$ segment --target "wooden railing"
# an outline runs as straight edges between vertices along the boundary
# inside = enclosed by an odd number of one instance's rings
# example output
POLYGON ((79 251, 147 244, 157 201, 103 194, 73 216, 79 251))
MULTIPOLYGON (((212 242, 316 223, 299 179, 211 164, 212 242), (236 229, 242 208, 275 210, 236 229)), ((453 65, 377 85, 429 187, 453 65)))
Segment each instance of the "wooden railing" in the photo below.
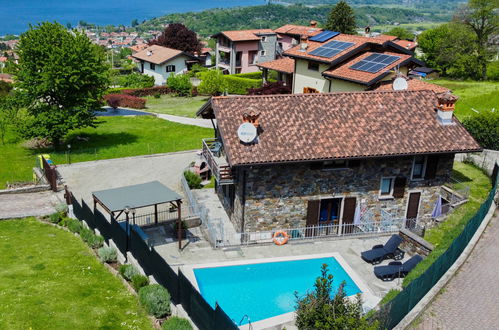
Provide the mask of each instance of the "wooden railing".
POLYGON ((57 182, 57 172, 55 166, 48 163, 48 162, 42 155, 42 160, 44 173, 48 183, 53 191, 56 192, 58 191, 57 182))
POLYGON ((233 184, 233 180, 232 173, 231 169, 229 165, 221 165, 217 163, 215 155, 213 153, 214 150, 219 149, 218 152, 221 152, 221 147, 220 142, 216 139, 203 139, 203 147, 202 151, 203 155, 207 162, 207 164, 211 170, 217 181, 220 185, 233 184))

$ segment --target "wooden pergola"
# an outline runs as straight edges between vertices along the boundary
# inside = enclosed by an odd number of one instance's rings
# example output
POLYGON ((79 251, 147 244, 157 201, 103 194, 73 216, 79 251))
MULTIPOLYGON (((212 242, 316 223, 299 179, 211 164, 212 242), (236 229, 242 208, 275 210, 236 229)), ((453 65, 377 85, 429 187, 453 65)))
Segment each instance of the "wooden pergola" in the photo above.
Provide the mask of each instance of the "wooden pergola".
MULTIPOLYGON (((94 203, 94 213, 98 204, 114 218, 117 219, 121 214, 127 210, 135 209, 154 206, 155 224, 158 224, 158 205, 169 203, 177 209, 177 222, 179 249, 181 249, 182 226, 181 223, 181 207, 182 201, 179 195, 158 181, 154 181, 145 183, 110 189, 93 192, 92 195, 94 203)), ((128 216, 127 218, 127 228, 128 226, 128 216)))

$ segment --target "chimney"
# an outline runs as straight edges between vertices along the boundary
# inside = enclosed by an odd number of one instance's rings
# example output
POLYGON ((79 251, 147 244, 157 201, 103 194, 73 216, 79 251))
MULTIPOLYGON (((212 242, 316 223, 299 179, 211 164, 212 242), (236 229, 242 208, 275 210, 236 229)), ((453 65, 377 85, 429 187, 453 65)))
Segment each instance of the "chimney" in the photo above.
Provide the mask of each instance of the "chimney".
POLYGON ((252 124, 258 129, 260 125, 259 122, 259 118, 261 113, 254 114, 245 112, 243 115, 243 123, 250 123, 252 124))
POLYGON ((365 29, 365 35, 366 37, 370 37, 370 33, 371 29, 370 26, 366 26, 365 29))
POLYGON ((452 121, 453 113, 455 109, 455 104, 458 98, 458 97, 450 93, 442 93, 437 95, 438 100, 437 111, 437 115, 438 119, 442 125, 451 125, 452 121))
POLYGON ((310 20, 310 25, 312 28, 316 28, 318 23, 316 22, 318 21, 313 20, 311 22, 310 20))
POLYGON ((147 51, 147 56, 151 56, 152 55, 152 51, 150 50, 147 51))
POLYGON ((301 37, 300 50, 302 52, 306 52, 306 51, 308 47, 308 42, 307 44, 308 39, 307 36, 302 35, 301 37))

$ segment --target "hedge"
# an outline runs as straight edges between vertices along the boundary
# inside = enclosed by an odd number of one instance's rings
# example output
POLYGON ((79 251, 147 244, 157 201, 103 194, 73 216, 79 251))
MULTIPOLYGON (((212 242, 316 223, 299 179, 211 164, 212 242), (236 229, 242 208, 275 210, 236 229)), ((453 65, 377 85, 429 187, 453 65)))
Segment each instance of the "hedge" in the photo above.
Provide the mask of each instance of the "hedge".
POLYGON ((123 94, 110 94, 104 96, 104 100, 106 101, 108 105, 114 108, 119 107, 124 107, 138 109, 145 109, 146 100, 141 98, 129 95, 123 94))
POLYGON ((155 86, 153 87, 148 88, 132 89, 126 89, 121 92, 125 94, 137 97, 141 97, 154 95, 161 94, 161 95, 173 93, 175 92, 167 86, 155 86))
POLYGON ((237 77, 233 75, 226 75, 225 78, 228 84, 228 94, 240 94, 244 95, 248 93, 248 89, 261 87, 262 83, 262 80, 260 80, 245 78, 237 77))
POLYGON ((256 80, 262 79, 262 72, 260 71, 256 71, 258 72, 253 72, 245 73, 235 74, 231 75, 231 76, 243 78, 254 79, 258 79, 256 80))

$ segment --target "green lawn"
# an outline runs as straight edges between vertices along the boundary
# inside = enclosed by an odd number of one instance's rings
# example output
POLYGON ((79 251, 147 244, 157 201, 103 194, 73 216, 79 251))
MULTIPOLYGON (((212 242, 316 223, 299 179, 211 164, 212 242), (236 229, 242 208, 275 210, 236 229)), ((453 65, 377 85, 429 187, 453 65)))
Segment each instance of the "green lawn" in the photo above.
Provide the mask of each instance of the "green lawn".
MULTIPOLYGON (((136 117, 99 117, 100 123, 97 128, 87 128, 73 131, 68 136, 68 141, 71 145, 71 161, 75 162, 159 153, 196 149, 201 148, 201 138, 212 137, 214 132, 210 129, 170 122, 150 116, 140 116, 136 117), (77 136, 89 137, 89 142, 76 140, 77 136)), ((36 157, 41 151, 35 151, 24 148, 22 142, 13 142, 13 136, 9 136, 8 143, 0 146, 0 189, 5 187, 6 182, 27 181, 31 180, 32 167, 35 166, 36 157)), ((56 164, 67 163, 66 144, 59 151, 47 150, 56 164)))
POLYGON ((66 231, 38 222, 34 217, 29 219, 0 221, 0 253, 1 257, 0 278, 0 329, 153 329, 145 311, 138 305, 138 299, 127 291, 119 279, 111 274, 96 258, 88 247, 78 238, 66 231))
POLYGON ((162 95, 159 99, 152 96, 145 97, 147 100, 146 106, 148 111, 157 113, 174 115, 194 118, 196 117, 196 113, 202 105, 208 101, 209 97, 205 96, 185 97, 178 97, 174 96, 167 94, 169 95, 162 95))
POLYGON ((461 120, 465 117, 475 114, 472 108, 478 111, 490 110, 494 108, 499 112, 499 82, 485 81, 463 81, 444 79, 436 79, 428 81, 451 89, 455 95, 459 96, 459 99, 456 105, 456 116, 461 120))

